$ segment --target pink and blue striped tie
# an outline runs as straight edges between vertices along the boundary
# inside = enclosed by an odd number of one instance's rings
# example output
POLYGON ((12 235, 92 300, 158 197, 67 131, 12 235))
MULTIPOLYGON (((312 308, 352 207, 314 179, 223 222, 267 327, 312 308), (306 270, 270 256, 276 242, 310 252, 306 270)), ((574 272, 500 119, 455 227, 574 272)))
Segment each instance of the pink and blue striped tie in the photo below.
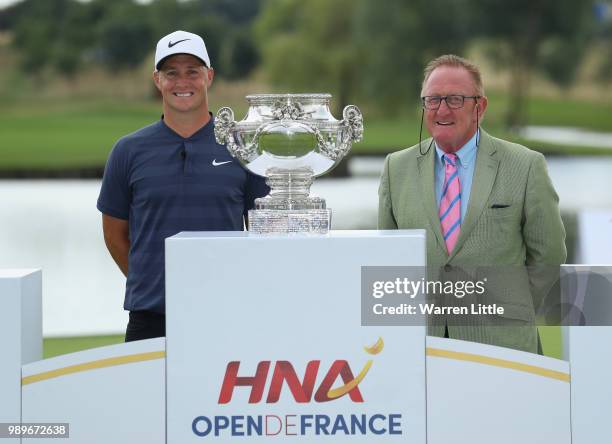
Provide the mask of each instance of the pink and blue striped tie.
POLYGON ((457 163, 457 155, 453 153, 448 153, 443 156, 445 163, 445 179, 440 203, 439 214, 442 231, 447 249, 449 255, 452 252, 459 236, 461 221, 461 188, 458 174, 457 163))

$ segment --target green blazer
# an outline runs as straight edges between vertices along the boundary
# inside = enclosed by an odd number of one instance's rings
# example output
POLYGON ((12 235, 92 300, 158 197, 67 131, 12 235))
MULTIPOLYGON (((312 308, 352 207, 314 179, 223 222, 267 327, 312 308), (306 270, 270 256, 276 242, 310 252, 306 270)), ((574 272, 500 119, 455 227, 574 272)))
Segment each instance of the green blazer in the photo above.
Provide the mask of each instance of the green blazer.
MULTIPOLYGON (((470 271, 470 275, 477 280, 486 277, 488 282, 484 303, 496 303, 505 309, 502 316, 473 316, 459 322, 454 318, 431 318, 427 334, 443 337, 446 324, 451 338, 480 342, 532 352, 537 352, 537 331, 535 327, 535 309, 540 303, 535 298, 534 287, 550 286, 550 282, 537 282, 538 272, 528 272, 526 266, 551 266, 554 271, 566 260, 565 233, 558 205, 558 198, 548 175, 544 156, 523 146, 492 137, 481 129, 481 134, 468 207, 457 243, 452 253, 448 256, 440 226, 434 188, 434 170, 435 146, 422 156, 417 146, 390 154, 386 159, 379 189, 378 229, 426 229, 427 255, 429 279, 435 278, 437 271, 452 273, 460 267, 470 271)), ((431 139, 422 142, 422 151, 426 150, 430 143, 431 139)), ((542 281, 551 278, 550 273, 542 281)))

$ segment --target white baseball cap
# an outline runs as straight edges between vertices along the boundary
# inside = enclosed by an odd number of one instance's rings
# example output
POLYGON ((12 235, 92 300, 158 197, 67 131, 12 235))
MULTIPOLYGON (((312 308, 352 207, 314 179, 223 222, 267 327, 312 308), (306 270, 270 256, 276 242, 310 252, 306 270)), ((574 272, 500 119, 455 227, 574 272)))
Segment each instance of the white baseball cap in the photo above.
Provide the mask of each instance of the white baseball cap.
POLYGON ((192 55, 200 59, 207 67, 211 67, 210 61, 204 41, 200 36, 189 32, 178 30, 161 38, 157 44, 155 56, 155 70, 159 69, 161 62, 169 56, 177 54, 187 54, 192 55))

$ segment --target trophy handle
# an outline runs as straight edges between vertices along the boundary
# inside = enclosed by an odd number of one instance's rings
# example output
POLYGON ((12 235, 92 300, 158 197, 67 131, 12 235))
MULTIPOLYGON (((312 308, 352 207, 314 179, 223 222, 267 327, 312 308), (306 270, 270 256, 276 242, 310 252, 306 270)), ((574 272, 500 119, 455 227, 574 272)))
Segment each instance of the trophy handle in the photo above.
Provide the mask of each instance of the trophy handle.
POLYGON ((347 105, 343 111, 343 119, 340 123, 342 133, 340 144, 329 143, 324 140, 318 129, 315 128, 315 132, 318 142, 318 146, 319 150, 332 160, 336 161, 344 157, 350 150, 353 142, 361 142, 363 135, 363 120, 361 111, 354 105, 347 105))
POLYGON ((257 141, 261 132, 261 127, 257 130, 252 141, 244 146, 235 140, 234 132, 237 123, 234 119, 234 114, 232 109, 228 107, 221 107, 217 113, 214 129, 215 137, 218 144, 225 144, 232 157, 248 162, 257 157, 255 148, 257 145, 257 141))
POLYGON ((362 114, 358 107, 354 105, 347 105, 343 111, 343 119, 342 123, 346 129, 348 138, 351 143, 358 142, 362 141, 363 135, 363 119, 362 114))
POLYGON ((217 113, 214 128, 215 140, 220 144, 226 144, 231 156, 236 157, 235 150, 236 152, 236 143, 233 134, 233 130, 235 127, 236 123, 234 119, 234 114, 232 109, 228 107, 221 107, 217 113))

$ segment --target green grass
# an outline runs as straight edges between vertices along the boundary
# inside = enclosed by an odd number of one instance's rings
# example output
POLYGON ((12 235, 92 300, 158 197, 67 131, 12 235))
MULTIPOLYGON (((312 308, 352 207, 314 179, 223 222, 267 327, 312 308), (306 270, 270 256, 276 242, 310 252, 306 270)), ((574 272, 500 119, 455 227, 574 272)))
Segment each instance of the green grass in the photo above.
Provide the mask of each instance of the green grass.
MULTIPOLYGON (((532 97, 528 103, 528 125, 549 126, 563 126, 574 127, 603 132, 612 132, 612 104, 584 102, 574 100, 570 101, 546 98, 532 97)), ((379 120, 369 121, 366 114, 364 121, 364 140, 353 147, 354 153, 365 152, 378 152, 382 153, 408 147, 418 143, 419 137, 420 110, 415 109, 414 113, 402 116, 396 120, 390 121, 379 120)), ((581 146, 565 146, 548 143, 530 141, 510 133, 504 126, 505 111, 509 100, 506 95, 494 92, 488 95, 489 105, 484 119, 483 126, 490 134, 525 145, 545 153, 564 154, 597 155, 612 155, 612 149, 603 149, 581 146)), ((430 137, 424 129, 422 139, 430 137)))
MULTIPOLYGON (((7 102, 0 110, 0 170, 15 169, 57 169, 102 166, 117 139, 158 119, 162 110, 159 101, 125 101, 98 99, 76 100, 40 100, 35 103, 21 102, 7 102)), ((529 124, 539 125, 575 126, 595 130, 612 132, 612 105, 608 104, 533 98, 529 102, 529 124)), ((366 112, 364 120, 364 140, 353 147, 353 153, 383 154, 413 145, 418 142, 420 112, 416 110, 412 113, 407 113, 392 120, 379 118, 369 119, 366 112)), ((499 94, 491 94, 484 126, 489 132, 497 136, 517 141, 547 153, 572 154, 612 154, 612 150, 604 150, 574 146, 567 147, 522 140, 508 133, 502 126, 507 97, 499 94)), ((243 114, 237 109, 237 118, 243 114)), ((216 110, 217 104, 211 107, 216 110)), ((245 105, 237 104, 236 108, 245 105)))
MULTIPOLYGON (((612 132, 612 103, 593 103, 585 101, 531 97, 528 102, 527 111, 529 125, 578 127, 595 131, 612 132)), ((489 98, 489 117, 493 116, 496 126, 501 126, 508 99, 507 95, 491 94, 489 98)))
POLYGON ((62 104, 49 104, 36 107, 18 106, 9 111, 0 112, 1 153, 0 168, 60 168, 98 166, 103 165, 111 148, 118 138, 152 122, 159 117, 158 105, 154 103, 120 104, 78 102, 62 104))
MULTIPOLYGON (((69 337, 57 338, 45 338, 43 345, 44 350, 43 354, 45 359, 46 358, 88 349, 124 342, 124 335, 114 335, 110 336, 69 337)), ((541 327, 539 329, 544 353, 546 356, 561 359, 561 331, 559 327, 541 327)))
MULTIPOLYGON (((409 147, 418 143, 419 129, 419 115, 413 118, 405 117, 395 121, 382 120, 368 121, 366 115, 364 118, 364 137, 362 142, 353 145, 352 151, 355 153, 366 152, 388 152, 409 147)), ((428 137, 426 131, 423 131, 423 139, 428 137)))
POLYGON ((554 327, 538 327, 542 344, 544 355, 554 358, 561 359, 562 355, 561 327, 554 327))
POLYGON ((109 345, 120 343, 124 342, 124 335, 111 335, 107 336, 94 336, 72 337, 44 338, 43 343, 43 357, 46 358, 84 350, 109 345))

